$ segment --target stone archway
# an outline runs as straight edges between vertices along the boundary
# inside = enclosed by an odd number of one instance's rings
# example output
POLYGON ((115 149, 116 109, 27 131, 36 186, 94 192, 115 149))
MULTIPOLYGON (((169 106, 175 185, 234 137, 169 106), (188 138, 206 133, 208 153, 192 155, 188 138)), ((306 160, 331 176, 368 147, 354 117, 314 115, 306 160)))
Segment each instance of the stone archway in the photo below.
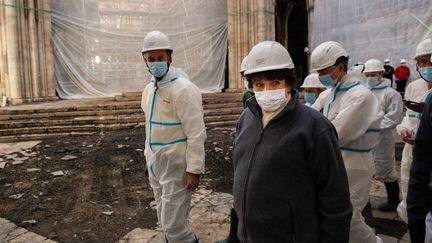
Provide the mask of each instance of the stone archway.
POLYGON ((296 71, 296 76, 298 80, 297 85, 297 89, 305 77, 309 72, 308 63, 308 53, 306 48, 309 48, 308 15, 307 4, 305 1, 295 0, 276 0, 275 11, 275 30, 276 40, 287 48, 294 62, 296 71))
POLYGON ((239 0, 237 1, 227 0, 228 14, 228 76, 228 87, 225 87, 227 92, 240 92, 244 90, 244 86, 239 74, 240 64, 243 59, 254 45, 261 41, 268 40, 276 40, 282 43, 289 51, 296 65, 297 78, 302 79, 308 72, 308 54, 304 52, 304 47, 311 48, 309 44, 311 39, 310 33, 311 33, 313 5, 314 0, 239 0), (296 37, 301 33, 301 37, 297 42, 296 37))

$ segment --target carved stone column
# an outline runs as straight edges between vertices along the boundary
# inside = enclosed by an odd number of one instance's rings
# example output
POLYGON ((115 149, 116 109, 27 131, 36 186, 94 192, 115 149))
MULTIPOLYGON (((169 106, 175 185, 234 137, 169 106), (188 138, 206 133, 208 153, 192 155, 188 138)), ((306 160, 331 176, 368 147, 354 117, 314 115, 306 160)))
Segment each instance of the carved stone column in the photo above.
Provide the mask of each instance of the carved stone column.
POLYGON ((241 62, 253 46, 259 42, 266 40, 275 40, 275 31, 274 0, 239 0, 237 1, 227 0, 228 12, 228 53, 229 85, 227 92, 238 92, 244 90, 244 86, 239 73, 241 62))
POLYGON ((51 23, 50 0, 0 0, 1 5, 0 12, 0 31, 1 35, 0 44, 0 99, 3 95, 8 96, 10 102, 14 104, 57 99, 55 95, 55 84, 53 66, 53 56, 51 42, 51 23))

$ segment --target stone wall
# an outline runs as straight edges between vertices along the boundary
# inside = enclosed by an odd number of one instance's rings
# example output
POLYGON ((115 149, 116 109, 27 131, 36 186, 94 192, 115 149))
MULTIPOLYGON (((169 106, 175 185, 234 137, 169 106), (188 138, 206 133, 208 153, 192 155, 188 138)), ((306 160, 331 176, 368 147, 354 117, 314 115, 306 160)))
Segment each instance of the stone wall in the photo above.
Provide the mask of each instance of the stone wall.
MULTIPOLYGON (((239 73, 240 65, 242 60, 248 53, 253 46, 259 42, 266 40, 275 40, 275 0, 241 0, 235 1, 227 0, 228 6, 228 78, 229 80, 227 92, 240 92, 244 90, 244 85, 239 73)), ((312 18, 313 10, 314 0, 305 0, 307 9, 308 19, 308 41, 309 49, 311 49, 312 18)))
POLYGON ((227 0, 228 10, 228 48, 229 92, 236 92, 244 90, 244 86, 239 73, 240 65, 241 61, 248 53, 253 46, 259 42, 266 40, 275 40, 275 34, 274 0, 239 0, 237 1, 227 0))
POLYGON ((53 69, 53 58, 51 42, 51 23, 50 0, 0 0, 0 97, 7 96, 11 104, 17 104, 38 101, 56 99, 54 74, 53 69))

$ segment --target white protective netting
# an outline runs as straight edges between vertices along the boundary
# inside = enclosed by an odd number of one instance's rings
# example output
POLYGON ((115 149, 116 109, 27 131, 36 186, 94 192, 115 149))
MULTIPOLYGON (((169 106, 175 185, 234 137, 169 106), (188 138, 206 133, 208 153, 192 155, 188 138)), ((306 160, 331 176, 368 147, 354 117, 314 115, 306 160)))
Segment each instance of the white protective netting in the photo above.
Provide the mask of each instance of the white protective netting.
MULTIPOLYGON (((410 61, 414 55, 417 44, 422 40, 431 36, 432 28, 432 0, 316 0, 314 8, 312 44, 313 48, 325 41, 333 40, 341 43, 347 51, 350 57, 350 66, 358 62, 364 62, 371 58, 376 58, 382 60, 389 58, 394 66, 398 66, 401 59, 406 59, 410 61)), ((412 61, 408 63, 411 69, 411 79, 417 78, 418 74, 415 70, 415 65, 412 61)))
POLYGON ((150 76, 144 63, 140 52, 145 34, 153 30, 160 30, 168 35, 174 47, 173 60, 172 66, 184 68, 191 79, 203 92, 219 92, 223 88, 225 63, 227 48, 227 0, 166 0, 162 1, 138 0, 75 0, 71 1, 57 0, 51 0, 55 73, 57 84, 57 92, 61 98, 70 99, 111 96, 119 94, 123 92, 142 91, 149 80, 150 76))

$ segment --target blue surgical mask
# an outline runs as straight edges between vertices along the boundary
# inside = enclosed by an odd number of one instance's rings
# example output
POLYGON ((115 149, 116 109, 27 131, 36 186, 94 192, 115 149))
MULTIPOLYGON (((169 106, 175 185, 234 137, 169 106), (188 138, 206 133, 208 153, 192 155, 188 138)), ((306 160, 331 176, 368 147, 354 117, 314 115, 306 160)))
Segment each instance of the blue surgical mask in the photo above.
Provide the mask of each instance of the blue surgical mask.
POLYGON ((310 104, 314 104, 316 100, 316 95, 313 93, 305 93, 304 95, 304 99, 306 103, 310 104))
POLYGON ((367 77, 366 82, 368 86, 372 88, 377 86, 379 83, 379 81, 377 77, 373 76, 369 77, 367 77))
POLYGON ((432 66, 427 66, 429 67, 423 67, 418 69, 419 72, 422 78, 428 82, 431 82, 432 84, 432 66))
POLYGON ((330 74, 326 74, 328 75, 319 76, 319 79, 322 84, 327 87, 331 87, 336 86, 334 85, 338 82, 332 78, 331 78, 330 74))
POLYGON ((165 62, 150 62, 149 61, 148 66, 149 71, 154 77, 159 78, 163 77, 168 71, 168 64, 165 62))

